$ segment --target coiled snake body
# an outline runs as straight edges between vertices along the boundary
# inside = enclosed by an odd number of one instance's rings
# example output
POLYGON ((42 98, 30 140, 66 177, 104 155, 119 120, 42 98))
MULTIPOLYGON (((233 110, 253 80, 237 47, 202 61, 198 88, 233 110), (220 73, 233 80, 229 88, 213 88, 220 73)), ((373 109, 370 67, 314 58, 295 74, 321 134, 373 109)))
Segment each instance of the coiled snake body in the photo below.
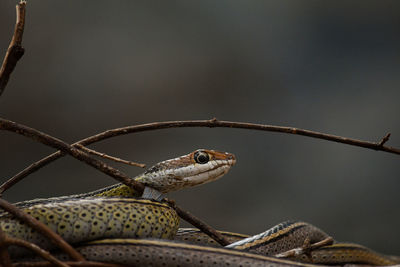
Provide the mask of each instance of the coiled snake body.
MULTIPOLYGON (((161 194, 213 181, 224 175, 236 161, 235 156, 229 153, 200 149, 187 155, 158 163, 134 179, 145 184, 146 188, 143 198, 127 186, 119 184, 85 194, 20 202, 15 205, 45 224, 71 244, 84 244, 77 247, 78 251, 89 260, 143 266, 206 266, 210 265, 251 266, 307 266, 307 264, 270 257, 285 251, 301 247, 307 242, 315 243, 329 236, 316 227, 302 222, 289 222, 280 224, 263 233, 250 237, 244 235, 226 232, 220 232, 232 242, 227 248, 217 248, 213 240, 196 229, 179 229, 179 218, 174 209, 165 203, 147 198, 163 199, 161 194), (193 244, 171 242, 164 239, 175 239, 193 244), (164 240, 144 240, 144 238, 155 238, 164 240)), ((389 265, 398 263, 397 259, 381 255, 358 245, 344 244, 334 244, 311 251, 308 255, 294 255, 290 258, 297 261, 327 264, 360 263, 382 265, 389 265)), ((0 216, 0 227, 8 236, 24 239, 47 249, 52 250, 52 244, 44 237, 4 211, 0 216)), ((10 247, 9 251, 14 260, 27 255, 27 251, 18 247, 10 247)))

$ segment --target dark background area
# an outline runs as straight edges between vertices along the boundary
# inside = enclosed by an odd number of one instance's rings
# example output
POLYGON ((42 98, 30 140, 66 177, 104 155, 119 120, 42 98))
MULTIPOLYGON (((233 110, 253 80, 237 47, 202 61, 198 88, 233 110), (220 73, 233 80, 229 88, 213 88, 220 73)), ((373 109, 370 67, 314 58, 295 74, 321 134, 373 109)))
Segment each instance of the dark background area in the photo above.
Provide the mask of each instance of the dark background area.
MULTIPOLYGON (((26 50, 0 100, 0 116, 33 127, 69 142, 73 142, 107 129, 154 121, 186 119, 219 119, 291 126, 377 142, 388 132, 393 133, 387 145, 400 147, 399 99, 400 69, 400 1, 127 1, 28 1, 27 18, 23 43, 26 50)), ((219 229, 252 234, 260 232, 280 222, 290 219, 303 220, 315 224, 339 240, 359 243, 384 253, 400 254, 399 172, 400 156, 311 138, 273 133, 228 129, 195 128, 162 130, 119 137, 91 146, 102 152, 151 165, 159 161, 184 154, 200 147, 228 151, 236 154, 238 161, 229 174, 217 182, 170 194, 180 205, 219 229)), ((5 194, 5 198, 12 201, 84 192, 114 183, 112 179, 68 156, 30 176, 5 194)), ((12 133, 0 132, 0 182, 4 181, 33 162, 51 153, 52 149, 12 133)), ((0 1, 0 51, 3 58, 13 32, 16 1, 0 1)), ((141 169, 113 164, 134 177, 141 169)))

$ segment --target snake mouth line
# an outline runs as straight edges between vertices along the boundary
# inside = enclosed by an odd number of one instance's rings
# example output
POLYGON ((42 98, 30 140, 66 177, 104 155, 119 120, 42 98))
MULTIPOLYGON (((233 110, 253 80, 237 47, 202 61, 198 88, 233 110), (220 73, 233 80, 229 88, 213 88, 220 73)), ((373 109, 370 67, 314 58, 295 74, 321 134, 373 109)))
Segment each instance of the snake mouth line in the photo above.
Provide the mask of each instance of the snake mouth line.
POLYGON ((183 178, 184 181, 193 182, 194 185, 196 185, 210 182, 215 180, 226 174, 235 163, 235 162, 234 158, 230 160, 218 160, 214 161, 213 166, 214 167, 209 168, 194 175, 186 177, 183 178))
POLYGON ((231 167, 236 164, 236 158, 232 153, 214 151, 214 150, 199 149, 189 154, 173 159, 160 162, 149 169, 142 175, 135 180, 142 182, 147 186, 155 189, 162 193, 166 193, 183 189, 189 187, 195 186, 214 181, 218 179, 228 172, 231 167))

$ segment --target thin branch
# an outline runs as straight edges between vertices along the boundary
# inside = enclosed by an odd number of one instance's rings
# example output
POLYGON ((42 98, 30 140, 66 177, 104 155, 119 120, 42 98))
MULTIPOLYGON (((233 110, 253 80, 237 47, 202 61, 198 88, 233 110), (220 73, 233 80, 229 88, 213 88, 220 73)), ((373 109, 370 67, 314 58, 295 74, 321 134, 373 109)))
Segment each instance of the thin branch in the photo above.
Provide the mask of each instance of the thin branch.
MULTIPOLYGON (((259 124, 224 121, 219 121, 215 119, 210 120, 184 121, 175 121, 157 122, 145 124, 129 126, 105 131, 96 135, 86 138, 75 143, 72 146, 81 145, 85 146, 110 138, 131 133, 155 130, 172 128, 195 127, 213 127, 236 128, 254 130, 277 132, 312 137, 366 148, 383 151, 400 155, 400 149, 391 147, 384 146, 383 144, 353 139, 322 133, 297 128, 259 124)), ((65 155, 62 151, 58 151, 32 164, 0 186, 0 195, 28 175, 38 170, 48 164, 65 155)))
POLYGON ((0 118, 0 130, 5 130, 17 133, 24 136, 46 145, 60 150, 66 153, 79 160, 84 162, 119 181, 132 188, 140 194, 144 191, 144 185, 134 180, 127 175, 120 171, 110 166, 103 162, 92 157, 86 153, 74 147, 63 141, 29 127, 7 120, 0 118))
POLYGON ((25 240, 8 237, 7 238, 6 240, 9 245, 12 245, 24 247, 32 251, 44 259, 56 266, 64 267, 68 267, 69 265, 65 263, 64 263, 53 256, 47 251, 41 248, 35 244, 25 241, 25 240))
POLYGON ((12 266, 12 264, 9 253, 8 252, 8 248, 7 237, 6 235, 0 227, 0 266, 8 267, 12 266))
POLYGON ((226 246, 230 244, 229 240, 227 240, 224 236, 209 225, 190 213, 186 211, 185 211, 178 206, 177 206, 175 202, 170 200, 166 200, 176 211, 179 216, 183 219, 199 229, 206 234, 212 238, 217 242, 223 246, 226 246))
POLYGON ((9 80, 11 74, 16 66, 17 62, 20 60, 24 53, 24 49, 22 46, 22 39, 24 30, 25 20, 25 13, 26 1, 21 1, 16 7, 16 23, 13 36, 7 51, 0 70, 0 97, 3 92, 9 80))
POLYGON ((334 240, 332 237, 328 237, 318 242, 311 244, 305 241, 305 243, 302 247, 296 248, 274 255, 274 257, 281 258, 285 258, 292 257, 300 255, 305 254, 309 256, 312 251, 321 247, 333 244, 334 240))
POLYGON ((210 120, 173 121, 159 122, 130 126, 109 130, 82 140, 79 143, 84 146, 113 137, 130 133, 139 132, 162 129, 173 128, 200 127, 208 127, 212 128, 216 127, 244 129, 265 131, 274 132, 278 132, 290 134, 306 136, 335 142, 377 150, 383 151, 400 155, 400 149, 386 146, 381 146, 374 142, 365 141, 343 137, 314 131, 291 127, 279 126, 260 124, 225 121, 220 121, 215 118, 210 120))
POLYGON ((107 155, 108 154, 98 152, 94 150, 88 148, 79 144, 74 145, 74 147, 76 147, 90 154, 94 155, 107 159, 117 162, 125 164, 132 166, 143 168, 144 168, 147 166, 144 164, 131 161, 123 160, 123 159, 107 155))
POLYGON ((46 237, 58 247, 68 254, 72 259, 79 261, 83 261, 85 260, 82 255, 81 255, 71 246, 63 239, 56 233, 49 229, 46 225, 27 214, 12 204, 3 199, 0 199, 0 207, 13 215, 20 220, 24 222, 31 227, 46 237))
POLYGON ((41 160, 30 165, 23 170, 12 177, 5 182, 0 186, 0 198, 4 192, 10 188, 30 174, 40 169, 46 165, 65 155, 66 154, 59 151, 58 151, 46 157, 41 160), (54 155, 58 153, 59 157, 54 155))

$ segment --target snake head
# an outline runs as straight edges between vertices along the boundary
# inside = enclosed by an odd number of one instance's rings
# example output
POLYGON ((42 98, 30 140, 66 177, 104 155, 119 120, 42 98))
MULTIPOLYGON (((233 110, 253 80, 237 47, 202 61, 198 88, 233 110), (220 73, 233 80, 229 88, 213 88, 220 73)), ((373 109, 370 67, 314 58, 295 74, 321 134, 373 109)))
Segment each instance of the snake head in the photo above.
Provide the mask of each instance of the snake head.
POLYGON ((158 163, 150 168, 136 179, 147 186, 151 187, 163 193, 165 193, 210 182, 215 180, 221 177, 228 172, 231 167, 236 163, 236 159, 234 155, 230 153, 204 149, 198 149, 186 155, 158 163))

